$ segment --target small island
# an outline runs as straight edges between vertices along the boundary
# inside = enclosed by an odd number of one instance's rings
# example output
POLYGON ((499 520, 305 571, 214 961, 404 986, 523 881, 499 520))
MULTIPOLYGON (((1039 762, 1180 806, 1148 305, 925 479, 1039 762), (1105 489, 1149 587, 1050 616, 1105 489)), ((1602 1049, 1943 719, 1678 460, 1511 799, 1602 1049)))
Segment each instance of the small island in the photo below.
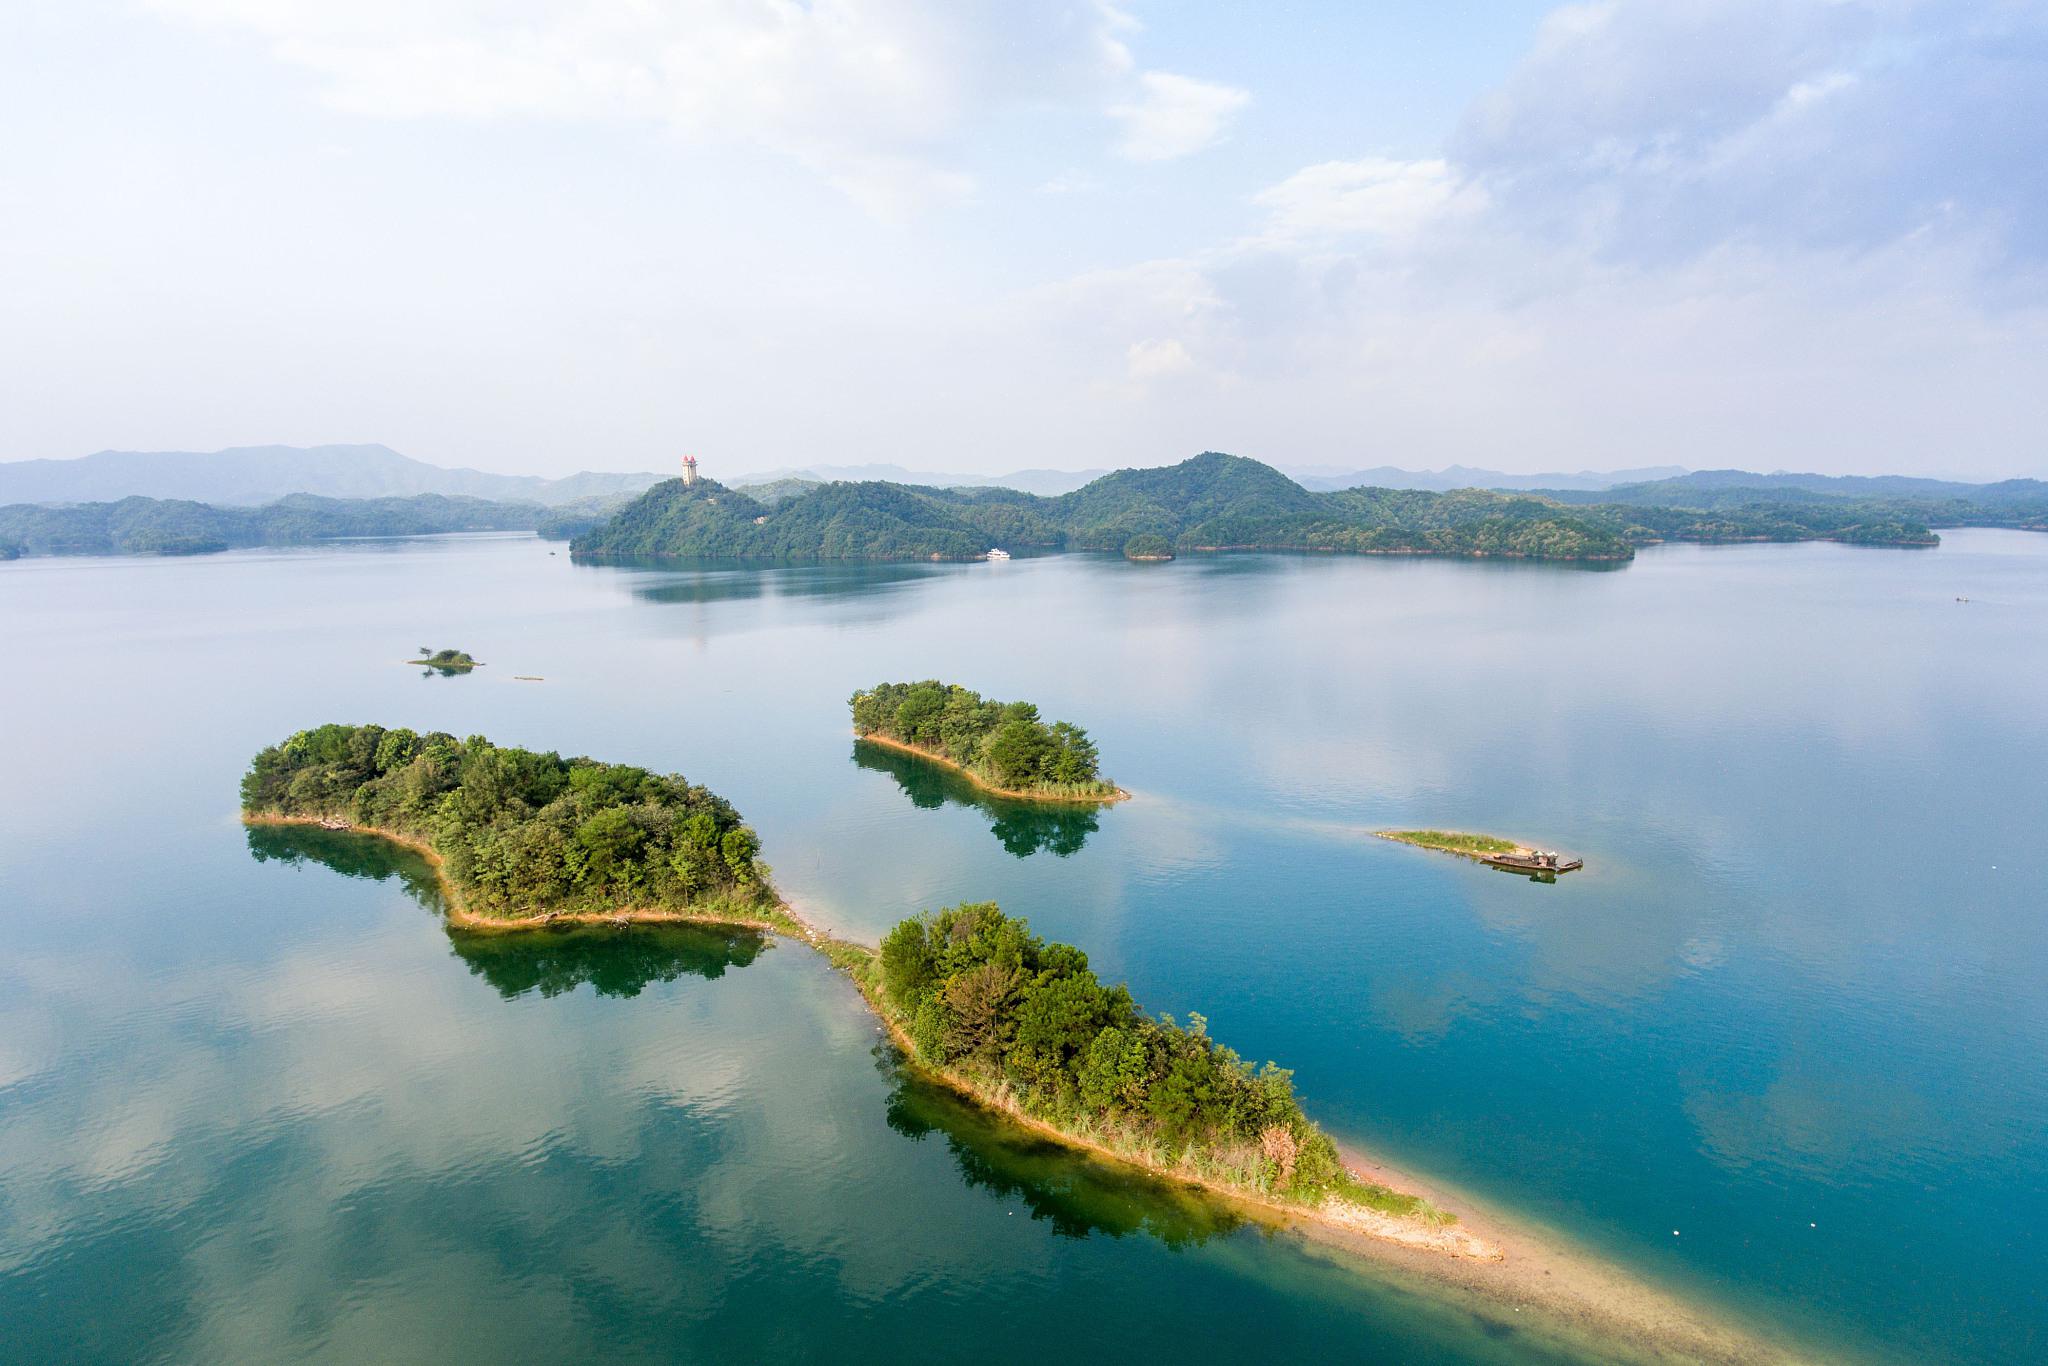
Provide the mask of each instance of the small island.
POLYGON ((1098 773, 1098 751, 1083 729, 1068 722, 1043 723, 1035 705, 1025 702, 997 702, 961 686, 929 680, 913 683, 882 683, 853 695, 850 704, 856 737, 897 748, 958 770, 986 790, 1001 796, 1027 800, 1112 803, 1130 796, 1098 773))
POLYGON ((1304 1114, 1293 1092, 1292 1073, 1271 1062, 1258 1069, 1209 1037, 1205 1017, 1192 1013, 1186 1026, 1139 1011, 1126 985, 1104 986, 1078 947, 1044 941, 993 903, 966 904, 902 921, 883 940, 879 950, 842 964, 914 1062, 981 1103, 1069 1143, 1262 1205, 1309 1213, 1334 1225, 1457 1256, 1491 1261, 1501 1255, 1425 1199, 1360 1179, 1347 1168, 1332 1138, 1304 1114))
POLYGON ((1374 833, 1381 838, 1468 857, 1500 869, 1543 877, 1576 870, 1583 866, 1583 861, 1490 835, 1434 830, 1381 830, 1374 833))
POLYGON ((242 817, 249 823, 300 823, 381 835, 427 854, 448 887, 451 921, 474 928, 505 928, 584 920, 705 920, 792 933, 799 931, 755 863, 759 842, 728 801, 678 775, 494 745, 480 737, 334 724, 299 733, 258 753, 241 786, 242 817))
POLYGON ((450 648, 436 650, 426 646, 419 646, 418 651, 422 657, 406 661, 410 664, 421 665, 445 675, 467 672, 483 665, 466 651, 450 648))
POLYGON ((1172 544, 1165 536, 1154 533, 1138 533, 1125 542, 1122 553, 1127 560, 1142 562, 1171 562, 1175 557, 1172 544))

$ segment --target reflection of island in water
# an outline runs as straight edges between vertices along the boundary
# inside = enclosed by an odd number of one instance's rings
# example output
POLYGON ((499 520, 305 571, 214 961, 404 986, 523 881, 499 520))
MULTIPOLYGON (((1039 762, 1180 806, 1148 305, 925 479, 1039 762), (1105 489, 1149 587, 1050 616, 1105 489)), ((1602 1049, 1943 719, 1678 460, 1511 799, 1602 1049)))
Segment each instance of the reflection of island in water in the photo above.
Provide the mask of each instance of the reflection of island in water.
POLYGON ((894 1084, 886 1117, 891 1128, 911 1139, 942 1135, 968 1185, 1025 1205, 1033 1219, 1046 1220, 1057 1235, 1078 1239, 1099 1233, 1114 1237, 1145 1232, 1175 1249, 1195 1246, 1239 1228, 1245 1220, 1214 1199, 1132 1169, 1090 1159, 1068 1147, 1037 1136, 906 1067, 892 1048, 879 1049, 880 1067, 894 1084))
MULTIPOLYGON (((600 996, 633 998, 652 983, 673 981, 686 975, 717 979, 730 967, 746 967, 766 948, 766 940, 754 931, 716 926, 679 924, 623 927, 576 925, 554 930, 523 930, 515 934, 447 929, 453 953, 508 1000, 532 992, 551 998, 587 984, 600 996)), ((433 869, 417 852, 375 836, 302 825, 248 826, 249 852, 259 861, 276 860, 295 866, 313 862, 345 876, 380 881, 397 878, 411 897, 438 915, 445 911, 445 900, 433 869)))
POLYGON ((913 806, 931 811, 949 802, 958 807, 975 807, 989 818, 989 828, 1003 847, 1022 859, 1044 849, 1062 857, 1077 853, 1097 829, 1102 807, 1057 801, 1013 801, 1007 797, 992 797, 959 773, 865 739, 855 739, 853 764, 892 776, 913 806))
POLYGON ((889 774, 917 808, 934 810, 948 803, 978 808, 991 819, 992 831, 1006 850, 1019 858, 1044 850, 1063 858, 1079 851, 1097 830, 1101 807, 1077 803, 1020 801, 992 796, 964 776, 906 752, 856 739, 852 757, 858 767, 889 774))

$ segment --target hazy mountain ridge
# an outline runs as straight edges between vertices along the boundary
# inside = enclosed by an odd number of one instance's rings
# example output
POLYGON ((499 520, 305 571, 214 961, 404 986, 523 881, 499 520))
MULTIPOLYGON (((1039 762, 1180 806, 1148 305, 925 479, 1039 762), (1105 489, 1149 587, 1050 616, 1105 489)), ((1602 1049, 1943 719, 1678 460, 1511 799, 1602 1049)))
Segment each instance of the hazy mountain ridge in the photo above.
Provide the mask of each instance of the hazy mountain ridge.
POLYGON ((1334 467, 1281 467, 1306 489, 1326 491, 1358 487, 1444 491, 1469 488, 1521 492, 1559 489, 1597 491, 1627 484, 1657 481, 1688 473, 1682 466, 1660 466, 1602 472, 1548 473, 1517 475, 1490 469, 1454 465, 1438 471, 1412 471, 1390 466, 1345 471, 1334 467))
POLYGON ((380 444, 241 447, 212 452, 155 452, 105 451, 74 459, 45 459, 0 463, 0 504, 111 502, 130 497, 184 500, 219 506, 260 506, 298 493, 340 498, 407 497, 428 494, 557 505, 595 496, 640 492, 661 478, 657 474, 584 472, 556 479, 446 468, 415 460, 380 444))

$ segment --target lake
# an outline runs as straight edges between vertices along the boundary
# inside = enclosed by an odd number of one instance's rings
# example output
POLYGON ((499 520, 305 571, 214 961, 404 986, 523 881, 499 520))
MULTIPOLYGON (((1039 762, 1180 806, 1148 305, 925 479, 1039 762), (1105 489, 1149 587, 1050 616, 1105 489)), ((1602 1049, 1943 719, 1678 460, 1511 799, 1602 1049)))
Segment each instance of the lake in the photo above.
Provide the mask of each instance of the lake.
POLYGON ((0 1356, 22 1360, 1132 1359, 1229 1360, 1285 1355, 1438 1362, 1604 1361, 1606 1348, 1517 1330, 1385 1272, 1243 1224, 1203 1200, 1033 1142, 903 1072, 850 987, 800 946, 702 929, 481 940, 444 931, 424 868, 364 838, 242 828, 235 784, 258 747, 330 719, 442 730, 681 772, 730 798, 760 833, 777 885, 812 920, 869 941, 910 912, 995 899, 1163 1012, 1201 1011, 1224 1043, 1293 1068, 1306 1107, 1334 1132, 1826 1356, 1875 1361, 2034 1362, 2048 1355, 2048 705, 2048 536, 1960 530, 1931 552, 1825 546, 1659 547, 1609 571, 1497 562, 1251 555, 1144 564, 1073 555, 964 566, 580 566, 531 536, 451 537, 157 560, 27 560, 0 566, 7 777, 0 808, 0 1356), (929 768, 853 744, 845 701, 877 680, 940 676, 1087 726, 1131 802, 1091 813, 993 803, 929 768), (1584 855, 1587 869, 1546 885, 1370 837, 1387 825, 1491 830, 1584 855), (451 679, 404 665, 420 644, 469 649, 486 667, 451 679))

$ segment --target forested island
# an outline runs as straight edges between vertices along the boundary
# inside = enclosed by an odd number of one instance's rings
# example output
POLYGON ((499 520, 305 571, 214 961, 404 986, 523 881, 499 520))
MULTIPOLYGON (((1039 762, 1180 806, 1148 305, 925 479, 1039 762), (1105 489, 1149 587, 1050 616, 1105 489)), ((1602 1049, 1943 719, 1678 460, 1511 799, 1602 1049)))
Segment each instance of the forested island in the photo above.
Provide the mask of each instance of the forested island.
POLYGON ((501 924, 566 916, 706 919, 792 931, 796 928, 755 862, 759 842, 728 801, 700 786, 635 767, 493 745, 483 738, 330 723, 260 751, 242 782, 241 803, 246 820, 309 821, 383 834, 432 854, 451 890, 453 917, 466 923, 501 924))
POLYGON ((218 506, 189 501, 132 497, 115 502, 60 505, 19 504, 0 507, 0 543, 26 555, 193 555, 261 545, 294 545, 341 537, 385 537, 479 531, 530 530, 557 512, 535 504, 507 503, 437 494, 371 499, 342 499, 296 494, 262 507, 218 506))
POLYGON ((1910 547, 1936 544, 1932 525, 2048 526, 2048 487, 2027 480, 1983 487, 1970 497, 1768 486, 1735 491, 1678 479, 1606 492, 1503 493, 1474 489, 1440 492, 1363 487, 1313 492, 1258 461, 1210 452, 1171 467, 1116 471, 1067 494, 1051 498, 993 487, 934 488, 875 482, 792 483, 771 499, 706 481, 664 481, 626 504, 610 521, 572 541, 572 553, 585 560, 658 556, 763 558, 972 560, 992 548, 1117 552, 1146 560, 1193 552, 1279 550, 1395 555, 1488 556, 1602 563, 1627 561, 1639 546, 1670 540, 1706 542, 1836 540, 1844 543, 1910 547))
POLYGON ((902 921, 883 939, 879 953, 854 968, 854 975, 917 1060, 944 1074, 987 1103, 1037 1122, 1067 1137, 1141 1165, 1239 1193, 1306 1208, 1351 1205, 1440 1228, 1453 1220, 1417 1197, 1361 1181, 1346 1169, 1332 1140, 1303 1113, 1294 1095, 1291 1073, 1270 1062, 1257 1069, 1208 1036, 1205 1018, 1192 1014, 1187 1026, 1139 1012, 1126 987, 1102 985, 1079 948, 1040 940, 1023 921, 982 902, 902 921))
POLYGON ((850 705, 855 735, 870 741, 892 744, 955 767, 988 789, 1005 796, 1038 800, 1113 802, 1128 796, 1099 774, 1097 749, 1083 729, 1068 722, 1044 723, 1033 703, 995 701, 958 685, 926 680, 913 683, 881 683, 851 696, 850 705))

